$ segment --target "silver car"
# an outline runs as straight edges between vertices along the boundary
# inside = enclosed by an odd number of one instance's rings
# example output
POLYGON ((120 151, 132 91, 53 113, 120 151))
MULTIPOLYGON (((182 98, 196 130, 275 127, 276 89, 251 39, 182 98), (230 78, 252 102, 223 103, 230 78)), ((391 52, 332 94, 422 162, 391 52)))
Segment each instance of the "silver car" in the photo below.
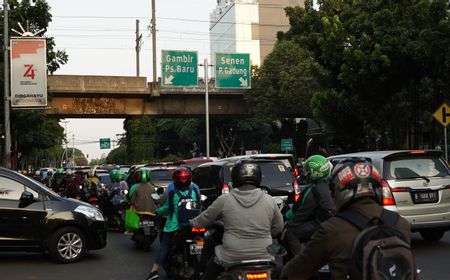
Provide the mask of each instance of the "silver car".
POLYGON ((441 151, 421 150, 402 150, 400 151, 387 151, 363 152, 333 156, 329 158, 333 165, 348 158, 363 158, 369 160, 379 170, 382 177, 383 196, 382 200, 383 206, 387 209, 398 212, 402 216, 409 221, 413 232, 419 232, 425 240, 433 241, 437 241, 441 239, 446 231, 450 229, 450 171, 441 151))

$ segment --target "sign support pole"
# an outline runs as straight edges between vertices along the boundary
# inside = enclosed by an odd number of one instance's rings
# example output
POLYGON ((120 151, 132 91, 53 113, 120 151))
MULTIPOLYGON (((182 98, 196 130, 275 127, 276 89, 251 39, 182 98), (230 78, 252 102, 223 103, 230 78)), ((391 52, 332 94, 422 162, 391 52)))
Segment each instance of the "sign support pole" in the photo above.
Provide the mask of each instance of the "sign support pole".
POLYGON ((203 67, 204 65, 204 71, 205 91, 205 105, 206 125, 206 156, 209 160, 210 156, 210 152, 209 125, 209 89, 208 70, 208 61, 205 57, 203 67))
POLYGON ((447 128, 448 127, 444 126, 444 143, 445 149, 444 147, 445 155, 445 159, 448 164, 448 151, 447 136, 447 128))

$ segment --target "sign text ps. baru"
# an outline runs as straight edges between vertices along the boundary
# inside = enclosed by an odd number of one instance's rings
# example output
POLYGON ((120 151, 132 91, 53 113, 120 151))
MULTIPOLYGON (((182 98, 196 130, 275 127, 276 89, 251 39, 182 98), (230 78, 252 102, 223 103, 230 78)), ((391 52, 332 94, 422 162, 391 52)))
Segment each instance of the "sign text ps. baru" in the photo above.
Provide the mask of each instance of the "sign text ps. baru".
POLYGON ((434 113, 433 115, 436 120, 438 120, 445 128, 450 122, 450 107, 444 102, 434 113))
POLYGON ((251 89, 251 79, 250 58, 250 54, 232 53, 215 53, 215 88, 226 88, 247 89, 251 89))
POLYGON ((101 138, 100 141, 100 149, 110 149, 111 146, 110 142, 110 138, 101 138))
POLYGON ((196 51, 182 51, 166 50, 162 50, 162 65, 161 86, 166 87, 194 87, 198 86, 198 56, 196 51))
POLYGON ((292 138, 287 138, 285 139, 281 139, 281 151, 292 151, 293 149, 293 142, 292 138))

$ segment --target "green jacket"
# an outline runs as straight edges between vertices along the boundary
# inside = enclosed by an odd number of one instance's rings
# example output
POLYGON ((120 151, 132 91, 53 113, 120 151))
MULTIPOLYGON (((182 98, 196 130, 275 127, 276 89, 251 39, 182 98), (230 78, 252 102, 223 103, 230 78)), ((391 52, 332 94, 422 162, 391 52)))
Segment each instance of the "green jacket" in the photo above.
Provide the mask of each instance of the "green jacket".
MULTIPOLYGON (((180 197, 175 193, 173 197, 174 211, 173 215, 169 215, 169 203, 170 199, 167 199, 163 205, 157 209, 157 215, 160 216, 167 216, 167 220, 163 229, 163 232, 173 232, 179 230, 180 228, 178 221, 178 203, 180 199, 180 197)), ((195 191, 192 191, 191 197, 196 200, 197 200, 197 196, 195 191)), ((184 196, 188 194, 189 190, 185 190, 187 191, 181 191, 181 194, 184 196)))

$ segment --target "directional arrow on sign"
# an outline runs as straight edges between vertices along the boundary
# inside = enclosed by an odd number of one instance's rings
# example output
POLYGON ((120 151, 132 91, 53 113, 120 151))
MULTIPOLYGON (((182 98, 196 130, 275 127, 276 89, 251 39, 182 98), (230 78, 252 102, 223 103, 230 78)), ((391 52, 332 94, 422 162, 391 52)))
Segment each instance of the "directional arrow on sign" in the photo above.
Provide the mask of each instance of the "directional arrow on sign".
POLYGON ((240 77, 239 80, 241 83, 241 87, 247 87, 248 85, 247 79, 245 79, 242 77, 240 77))
POLYGON ((172 79, 173 81, 174 77, 173 75, 168 76, 170 77, 165 77, 165 82, 163 83, 170 85, 172 84, 172 79))

